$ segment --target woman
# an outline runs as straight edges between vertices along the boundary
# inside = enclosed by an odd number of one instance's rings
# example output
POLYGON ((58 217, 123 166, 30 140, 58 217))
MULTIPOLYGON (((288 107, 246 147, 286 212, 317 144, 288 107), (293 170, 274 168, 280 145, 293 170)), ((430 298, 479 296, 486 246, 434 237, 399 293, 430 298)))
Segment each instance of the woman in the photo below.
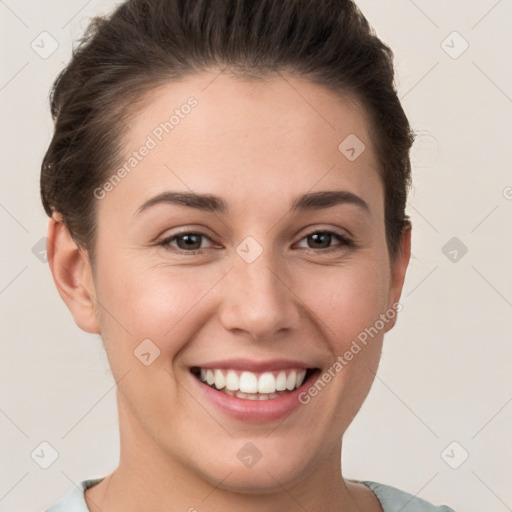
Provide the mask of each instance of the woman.
POLYGON ((409 151, 414 137, 393 85, 392 52, 373 33, 359 9, 349 0, 135 0, 122 3, 109 18, 95 20, 72 60, 55 82, 51 102, 56 129, 41 169, 42 202, 49 216, 48 259, 57 289, 81 329, 101 335, 116 382, 122 456, 118 468, 108 476, 86 480, 48 511, 275 511, 451 511, 447 506, 437 507, 387 484, 346 479, 341 468, 342 437, 368 395, 378 367, 384 334, 394 326, 410 254, 411 224, 404 211, 410 179, 409 151))

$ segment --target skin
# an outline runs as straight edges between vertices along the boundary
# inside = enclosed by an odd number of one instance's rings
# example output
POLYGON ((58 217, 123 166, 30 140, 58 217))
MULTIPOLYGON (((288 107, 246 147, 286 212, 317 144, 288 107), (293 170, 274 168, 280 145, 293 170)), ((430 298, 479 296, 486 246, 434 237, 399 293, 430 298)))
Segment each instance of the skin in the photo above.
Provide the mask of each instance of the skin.
POLYGON ((399 301, 410 256, 411 230, 404 230, 395 262, 389 260, 384 225, 384 192, 364 110, 320 86, 285 74, 251 84, 215 70, 155 89, 129 121, 129 132, 122 141, 127 155, 141 146, 154 128, 193 95, 199 105, 103 199, 95 202, 98 212, 96 263, 93 273, 86 250, 78 250, 57 214, 50 220, 48 254, 54 281, 80 329, 101 334, 116 382, 121 444, 120 467, 84 494, 91 512, 196 510, 200 511, 382 511, 378 500, 368 488, 344 478, 341 466, 342 436, 366 398, 377 371, 384 335, 396 321, 392 319, 309 404, 300 407, 284 420, 257 424, 231 419, 200 395, 188 367, 202 362, 239 357, 257 360, 294 357, 326 371, 361 332, 399 301), (163 203, 134 215, 142 202, 166 190, 216 194, 228 202, 230 214, 216 214, 163 203), (350 203, 312 211, 289 211, 293 196, 319 190, 348 190, 368 202, 369 213, 350 203), (179 230, 206 233, 195 245, 205 251, 200 255, 186 254, 186 245, 176 238, 167 249, 156 244, 179 230), (367 149, 352 163, 337 148, 350 133, 365 143, 367 149), (160 355, 147 367, 134 356, 134 349, 147 337, 160 348, 160 355), (237 246, 250 234, 264 250, 250 265, 236 253, 237 246), (335 237, 316 245, 307 235, 319 229, 341 232, 357 244, 347 248, 335 237), (242 465, 236 454, 250 440, 263 455, 252 469, 242 465))

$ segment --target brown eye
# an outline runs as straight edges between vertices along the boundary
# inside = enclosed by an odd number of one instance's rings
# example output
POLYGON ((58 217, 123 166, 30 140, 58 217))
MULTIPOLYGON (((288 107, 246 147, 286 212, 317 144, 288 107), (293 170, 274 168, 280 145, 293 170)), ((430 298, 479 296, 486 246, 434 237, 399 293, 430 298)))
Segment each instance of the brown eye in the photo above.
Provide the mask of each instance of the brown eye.
POLYGON ((342 249, 346 247, 354 247, 355 244, 348 238, 342 234, 330 231, 316 231, 304 237, 301 241, 306 239, 308 246, 304 249, 316 250, 320 252, 328 252, 342 249), (331 245, 334 238, 341 242, 336 245, 331 245))
POLYGON ((309 242, 313 244, 312 248, 321 249, 330 247, 331 238, 332 240, 332 235, 328 233, 313 233, 307 237, 309 242))
POLYGON ((201 248, 201 235, 197 234, 187 234, 183 235, 176 236, 177 245, 180 249, 189 250, 196 250, 201 248))
POLYGON ((158 245, 162 246, 167 249, 192 254, 199 254, 204 252, 205 247, 202 247, 202 240, 205 239, 212 241, 208 236, 202 233, 190 232, 183 232, 185 233, 176 234, 161 241, 158 245), (176 246, 172 243, 176 241, 176 246))

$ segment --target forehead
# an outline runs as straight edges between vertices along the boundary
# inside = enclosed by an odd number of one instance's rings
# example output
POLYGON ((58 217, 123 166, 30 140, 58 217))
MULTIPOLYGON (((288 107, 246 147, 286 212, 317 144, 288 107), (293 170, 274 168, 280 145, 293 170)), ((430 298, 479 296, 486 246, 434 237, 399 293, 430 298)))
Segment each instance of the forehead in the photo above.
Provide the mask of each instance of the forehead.
POLYGON ((110 195, 113 202, 121 196, 136 209, 142 201, 166 188, 228 196, 236 190, 240 209, 252 197, 283 200, 287 196, 296 196, 308 190, 344 187, 359 195, 365 195, 369 202, 378 202, 381 194, 377 160, 370 137, 367 113, 351 97, 343 98, 324 87, 304 79, 280 74, 262 80, 248 81, 219 72, 207 72, 160 86, 146 94, 138 109, 127 122, 129 129, 122 140, 123 154, 126 176, 110 195))
MULTIPOLYGON (((221 143, 220 136, 228 136, 227 144, 241 134, 246 138, 252 135, 258 143, 273 141, 274 145, 284 145, 288 139, 299 140, 307 144, 306 149, 311 146, 317 147, 320 137, 331 147, 351 133, 356 135, 369 146, 369 125, 367 112, 352 95, 334 92, 309 80, 279 73, 263 79, 251 80, 213 71, 190 76, 182 80, 161 85, 145 94, 141 103, 132 116, 129 123, 131 129, 125 141, 128 145, 136 145, 144 135, 156 132, 158 138, 158 129, 170 121, 173 138, 179 138, 180 133, 193 133, 194 137, 180 140, 188 145, 221 143), (192 109, 186 105, 193 101, 195 105, 192 109), (273 139, 277 132, 281 132, 278 140, 273 139)), ((164 135, 171 134, 164 130, 164 135)))

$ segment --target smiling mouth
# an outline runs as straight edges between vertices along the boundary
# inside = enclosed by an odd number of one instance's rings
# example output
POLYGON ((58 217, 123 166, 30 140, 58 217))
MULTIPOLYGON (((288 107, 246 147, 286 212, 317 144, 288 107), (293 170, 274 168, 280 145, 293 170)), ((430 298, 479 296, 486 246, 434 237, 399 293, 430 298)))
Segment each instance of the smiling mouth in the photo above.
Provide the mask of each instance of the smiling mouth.
POLYGON ((258 372, 243 371, 231 369, 207 369, 194 366, 190 372, 203 383, 216 390, 227 395, 246 400, 272 400, 291 393, 303 385, 318 368, 289 368, 276 371, 258 372))

